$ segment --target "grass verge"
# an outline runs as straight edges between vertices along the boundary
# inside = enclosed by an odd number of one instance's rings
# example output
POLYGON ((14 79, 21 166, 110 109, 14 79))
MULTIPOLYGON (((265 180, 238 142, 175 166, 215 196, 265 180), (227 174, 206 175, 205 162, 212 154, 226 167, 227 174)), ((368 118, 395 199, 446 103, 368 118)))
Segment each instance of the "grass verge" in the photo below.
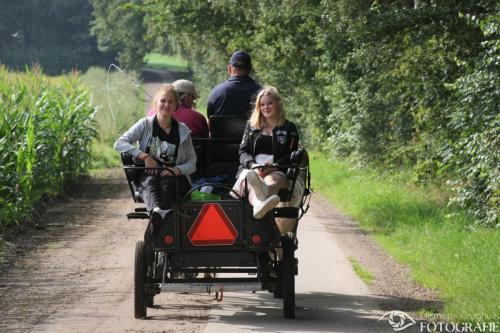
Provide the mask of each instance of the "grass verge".
POLYGON ((97 124, 98 139, 93 141, 92 146, 92 169, 96 169, 121 166, 120 156, 113 148, 114 141, 131 126, 138 120, 145 115, 146 103, 142 86, 137 86, 133 84, 134 73, 129 73, 130 77, 118 71, 112 71, 108 80, 107 72, 104 68, 92 67, 80 77, 81 82, 87 87, 91 94, 92 104, 98 108, 95 117, 97 124))
POLYGON ((374 278, 374 275, 370 272, 365 269, 355 258, 351 257, 347 258, 351 263, 352 267, 356 274, 365 284, 369 285, 373 282, 374 278))
POLYGON ((444 313, 454 321, 498 321, 500 312, 500 230, 468 227, 472 224, 464 212, 447 206, 445 197, 433 188, 419 188, 387 176, 382 176, 373 170, 352 168, 348 163, 329 160, 326 155, 319 153, 311 153, 311 164, 313 187, 331 200, 338 207, 357 220, 362 228, 371 232, 379 243, 397 260, 411 268, 414 279, 429 288, 438 290, 445 304, 444 313))
POLYGON ((148 68, 160 70, 165 70, 181 72, 188 72, 189 70, 188 64, 185 60, 178 56, 171 55, 167 55, 155 53, 151 53, 145 56, 146 67, 148 68))

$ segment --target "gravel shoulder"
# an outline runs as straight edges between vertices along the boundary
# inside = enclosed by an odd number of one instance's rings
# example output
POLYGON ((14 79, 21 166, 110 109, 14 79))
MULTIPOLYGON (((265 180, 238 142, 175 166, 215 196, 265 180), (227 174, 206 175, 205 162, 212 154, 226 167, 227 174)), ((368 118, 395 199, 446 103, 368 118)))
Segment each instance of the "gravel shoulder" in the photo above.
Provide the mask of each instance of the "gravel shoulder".
POLYGON ((399 310, 412 314, 413 319, 426 319, 419 317, 418 312, 423 310, 437 312, 441 310, 443 305, 437 292, 424 287, 413 280, 409 268, 399 263, 381 248, 368 233, 359 228, 358 223, 335 207, 325 198, 315 193, 316 212, 321 215, 330 217, 325 225, 336 243, 340 247, 347 257, 351 257, 360 263, 362 267, 374 275, 374 279, 368 288, 372 294, 378 296, 377 301, 381 309, 385 311, 399 310))

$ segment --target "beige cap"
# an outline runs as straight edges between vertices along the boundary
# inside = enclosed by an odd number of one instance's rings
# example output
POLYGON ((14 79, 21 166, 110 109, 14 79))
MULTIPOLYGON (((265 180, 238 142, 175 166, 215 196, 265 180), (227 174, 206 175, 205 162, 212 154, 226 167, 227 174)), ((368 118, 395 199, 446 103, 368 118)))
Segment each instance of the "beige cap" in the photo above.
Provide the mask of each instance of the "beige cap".
POLYGON ((191 94, 197 98, 199 97, 192 82, 188 80, 181 79, 173 82, 174 87, 175 91, 182 95, 183 94, 191 94))

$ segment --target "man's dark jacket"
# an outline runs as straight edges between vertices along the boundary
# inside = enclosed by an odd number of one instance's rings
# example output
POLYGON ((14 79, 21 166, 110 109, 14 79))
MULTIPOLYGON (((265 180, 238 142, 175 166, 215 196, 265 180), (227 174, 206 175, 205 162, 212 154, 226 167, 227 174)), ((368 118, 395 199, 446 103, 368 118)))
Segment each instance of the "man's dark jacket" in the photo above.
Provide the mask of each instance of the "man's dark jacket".
POLYGON ((209 96, 207 104, 207 116, 216 115, 240 115, 247 118, 250 115, 253 101, 258 92, 262 87, 253 80, 253 79, 247 76, 233 76, 224 82, 218 85, 214 88, 209 96))

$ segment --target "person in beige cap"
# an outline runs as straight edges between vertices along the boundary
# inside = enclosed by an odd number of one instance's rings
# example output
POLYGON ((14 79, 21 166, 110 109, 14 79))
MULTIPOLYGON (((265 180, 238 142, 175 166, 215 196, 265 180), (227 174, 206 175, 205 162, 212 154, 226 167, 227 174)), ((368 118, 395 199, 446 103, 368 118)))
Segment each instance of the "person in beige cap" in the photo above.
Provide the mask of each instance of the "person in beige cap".
POLYGON ((209 131, 207 122, 204 116, 193 108, 196 100, 199 97, 192 82, 184 79, 181 79, 173 82, 174 89, 178 93, 179 101, 179 108, 173 113, 173 117, 177 120, 186 124, 191 131, 192 137, 208 138, 209 131))

